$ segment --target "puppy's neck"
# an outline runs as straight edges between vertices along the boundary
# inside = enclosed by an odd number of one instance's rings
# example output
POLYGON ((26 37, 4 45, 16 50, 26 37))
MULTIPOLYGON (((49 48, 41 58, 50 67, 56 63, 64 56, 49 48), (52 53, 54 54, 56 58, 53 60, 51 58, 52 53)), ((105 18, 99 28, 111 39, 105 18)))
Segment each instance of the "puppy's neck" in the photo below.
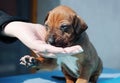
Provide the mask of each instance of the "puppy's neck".
POLYGON ((85 42, 88 41, 88 37, 86 33, 87 32, 82 32, 84 33, 78 34, 76 35, 73 41, 73 45, 81 45, 85 42))

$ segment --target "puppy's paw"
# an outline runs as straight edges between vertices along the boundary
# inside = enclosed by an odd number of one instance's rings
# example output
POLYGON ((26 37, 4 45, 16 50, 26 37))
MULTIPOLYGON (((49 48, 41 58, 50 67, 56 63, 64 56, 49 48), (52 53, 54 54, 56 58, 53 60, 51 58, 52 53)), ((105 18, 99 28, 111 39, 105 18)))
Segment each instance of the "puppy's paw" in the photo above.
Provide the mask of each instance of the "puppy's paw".
POLYGON ((23 56, 20 60, 20 64, 25 66, 28 67, 36 66, 37 64, 37 60, 35 58, 28 55, 23 56))

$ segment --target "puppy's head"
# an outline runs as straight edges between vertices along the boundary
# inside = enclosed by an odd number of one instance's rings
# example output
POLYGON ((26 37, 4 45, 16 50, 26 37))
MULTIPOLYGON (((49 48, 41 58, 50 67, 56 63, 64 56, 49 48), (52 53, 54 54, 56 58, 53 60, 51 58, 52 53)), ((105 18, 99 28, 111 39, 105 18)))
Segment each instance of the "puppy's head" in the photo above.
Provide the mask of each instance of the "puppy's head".
POLYGON ((47 32, 46 41, 51 44, 55 46, 62 47, 71 46, 73 40, 79 35, 87 29, 87 26, 85 22, 70 8, 66 6, 59 6, 49 12, 45 20, 45 24, 47 32))

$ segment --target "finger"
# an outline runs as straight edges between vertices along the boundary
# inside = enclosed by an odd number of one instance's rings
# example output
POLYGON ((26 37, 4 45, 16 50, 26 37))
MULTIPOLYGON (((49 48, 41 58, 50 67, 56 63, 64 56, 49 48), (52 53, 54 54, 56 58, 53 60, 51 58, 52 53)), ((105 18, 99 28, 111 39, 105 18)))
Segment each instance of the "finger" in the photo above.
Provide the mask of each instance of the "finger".
POLYGON ((74 54, 83 52, 83 50, 81 46, 76 46, 76 48, 72 53, 74 54))
POLYGON ((40 43, 36 45, 36 49, 34 49, 32 50, 36 53, 42 52, 40 53, 65 53, 64 49, 60 47, 56 47, 48 44, 42 44, 40 43))
POLYGON ((60 47, 56 47, 48 44, 44 44, 44 46, 45 50, 42 52, 51 53, 64 53, 64 49, 60 47))
POLYGON ((81 47, 79 46, 74 46, 70 47, 67 47, 66 50, 67 52, 71 52, 71 53, 76 51, 76 52, 81 50, 82 51, 81 47))
POLYGON ((64 48, 65 52, 70 53, 78 53, 83 52, 83 50, 81 46, 77 45, 76 46, 68 47, 64 48))
POLYGON ((46 58, 57 58, 55 54, 51 53, 41 53, 37 55, 40 55, 46 58))

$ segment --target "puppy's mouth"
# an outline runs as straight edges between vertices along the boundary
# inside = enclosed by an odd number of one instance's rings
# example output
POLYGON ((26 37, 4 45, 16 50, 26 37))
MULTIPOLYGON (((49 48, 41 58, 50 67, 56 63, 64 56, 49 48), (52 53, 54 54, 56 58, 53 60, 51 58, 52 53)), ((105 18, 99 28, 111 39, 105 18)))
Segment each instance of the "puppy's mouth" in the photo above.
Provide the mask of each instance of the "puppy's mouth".
POLYGON ((57 47, 63 47, 63 48, 68 46, 68 44, 61 41, 58 42, 54 44, 53 45, 57 47))
POLYGON ((67 42, 63 40, 57 40, 49 38, 47 42, 47 43, 57 47, 64 47, 62 48, 67 47, 71 45, 67 42))

